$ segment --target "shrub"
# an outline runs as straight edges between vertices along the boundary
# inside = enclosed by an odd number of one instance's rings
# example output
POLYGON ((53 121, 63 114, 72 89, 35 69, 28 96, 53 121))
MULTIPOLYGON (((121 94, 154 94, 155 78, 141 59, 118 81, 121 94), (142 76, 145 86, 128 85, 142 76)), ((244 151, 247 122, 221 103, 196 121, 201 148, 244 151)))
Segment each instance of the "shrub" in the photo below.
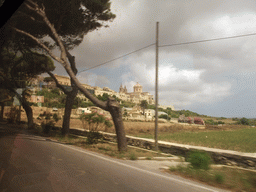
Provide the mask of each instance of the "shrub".
POLYGON ((103 136, 103 135, 98 132, 90 131, 87 133, 87 141, 86 139, 87 144, 94 144, 98 143, 98 140, 104 137, 103 136))
POLYGON ((211 160, 210 156, 207 153, 198 151, 194 151, 190 153, 189 152, 189 156, 187 160, 187 161, 191 163, 192 167, 196 169, 201 169, 208 170, 210 168, 211 160))
POLYGON ((215 181, 220 184, 224 183, 224 176, 221 174, 215 174, 215 181))
POLYGON ((219 124, 225 124, 225 122, 221 121, 216 122, 219 124))
POLYGON ((55 123, 57 123, 60 118, 56 113, 53 114, 49 112, 44 111, 43 113, 39 114, 40 115, 36 118, 39 120, 41 120, 41 124, 43 132, 46 134, 48 134, 52 129, 55 125, 55 123))
POLYGON ((217 122, 212 119, 208 119, 210 120, 206 120, 205 123, 205 124, 214 125, 218 125, 218 122, 217 122))
POLYGON ((204 125, 204 122, 202 118, 198 117, 194 117, 194 123, 197 124, 204 125))
POLYGON ((161 118, 168 120, 171 120, 171 117, 167 116, 169 115, 162 114, 158 117, 161 118))
POLYGON ((106 132, 108 128, 113 126, 109 118, 106 117, 102 114, 100 114, 96 112, 91 112, 93 113, 85 113, 80 115, 80 120, 82 121, 83 127, 85 130, 87 126, 89 130, 89 131, 87 135, 87 143, 89 144, 93 144, 99 142, 97 141, 103 137, 98 131, 97 132, 99 126, 105 126, 105 130, 106 132))
POLYGON ((244 125, 249 125, 249 119, 248 119, 244 117, 240 119, 238 123, 244 125))
POLYGON ((137 160, 137 156, 133 153, 131 153, 130 156, 130 160, 137 160))
POLYGON ((106 117, 102 114, 100 114, 96 112, 91 112, 93 113, 85 113, 80 115, 80 119, 82 122, 84 130, 88 125, 89 132, 90 131, 97 131, 98 127, 102 125, 105 126, 105 131, 107 131, 107 129, 113 126, 113 125, 110 120, 110 119, 106 117))

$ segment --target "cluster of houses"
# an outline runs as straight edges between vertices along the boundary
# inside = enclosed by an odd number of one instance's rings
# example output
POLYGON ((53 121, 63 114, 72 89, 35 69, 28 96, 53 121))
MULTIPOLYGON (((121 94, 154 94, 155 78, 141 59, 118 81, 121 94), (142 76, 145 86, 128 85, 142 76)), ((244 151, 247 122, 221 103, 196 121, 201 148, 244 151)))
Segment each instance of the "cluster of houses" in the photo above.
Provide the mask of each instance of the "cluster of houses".
MULTIPOLYGON (((156 110, 150 109, 145 109, 143 110, 140 106, 136 105, 132 108, 122 108, 123 118, 123 119, 127 120, 131 120, 150 121, 154 121, 155 111, 156 110)), ((109 112, 105 111, 98 107, 94 106, 90 107, 84 108, 78 108, 76 111, 76 115, 80 115, 83 113, 90 113, 95 112, 103 114, 108 117, 110 117, 111 116, 109 112)), ((164 112, 160 112, 159 110, 158 115, 161 116, 159 115, 164 115, 168 116, 168 114, 164 112)), ((162 121, 164 121, 163 119, 162 121)))
MULTIPOLYGON (((96 86, 91 86, 87 84, 82 84, 86 89, 97 96, 99 95, 101 96, 105 93, 111 96, 115 96, 121 100, 126 101, 133 102, 131 103, 139 104, 142 100, 146 100, 149 104, 155 104, 155 102, 153 98, 153 95, 151 95, 147 92, 143 92, 142 89, 143 87, 138 83, 133 86, 133 92, 128 92, 126 86, 122 87, 122 83, 119 89, 119 92, 114 91, 107 87, 103 87, 103 88, 96 86)), ((69 87, 71 86, 71 82, 69 77, 65 76, 62 76, 55 74, 55 77, 62 86, 69 87)), ((56 85, 54 80, 52 79, 48 79, 46 87, 50 89, 56 88, 56 85)), ((86 100, 87 99, 83 94, 79 93, 78 96, 82 99, 86 100)), ((35 83, 39 83, 37 81, 35 78, 35 83)))

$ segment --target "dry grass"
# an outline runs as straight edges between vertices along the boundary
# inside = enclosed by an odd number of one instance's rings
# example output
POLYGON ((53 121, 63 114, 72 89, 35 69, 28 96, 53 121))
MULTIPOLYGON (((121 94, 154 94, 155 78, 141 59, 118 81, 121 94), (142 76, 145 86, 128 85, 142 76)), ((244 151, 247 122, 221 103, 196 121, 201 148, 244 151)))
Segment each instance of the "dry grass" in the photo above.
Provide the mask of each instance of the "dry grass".
MULTIPOLYGON (((104 154, 115 158, 122 159, 135 160, 139 158, 140 157, 146 157, 147 159, 151 159, 154 157, 165 157, 167 156, 157 152, 131 147, 128 147, 127 151, 121 152, 119 152, 117 148, 117 144, 113 143, 106 142, 101 140, 96 144, 87 144, 86 140, 87 139, 70 135, 65 137, 63 137, 58 131, 48 136, 52 139, 66 144, 78 146, 85 149, 96 152, 104 154)), ((169 158, 172 155, 168 155, 169 158)), ((45 136, 47 135, 42 135, 45 136)))
POLYGON ((219 168, 215 167, 207 171, 199 169, 200 170, 193 169, 190 167, 170 167, 170 169, 166 171, 171 173, 174 174, 196 181, 209 184, 209 185, 214 186, 220 188, 227 189, 233 191, 242 191, 255 192, 256 190, 256 176, 255 172, 244 170, 237 169, 233 168, 223 167, 219 168))

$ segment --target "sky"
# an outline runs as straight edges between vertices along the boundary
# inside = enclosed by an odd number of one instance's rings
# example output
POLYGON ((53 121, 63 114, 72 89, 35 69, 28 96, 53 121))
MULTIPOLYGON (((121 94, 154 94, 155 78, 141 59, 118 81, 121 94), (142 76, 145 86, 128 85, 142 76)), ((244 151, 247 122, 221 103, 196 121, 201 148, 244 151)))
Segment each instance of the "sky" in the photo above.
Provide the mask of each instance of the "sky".
MULTIPOLYGON (((255 84, 256 78, 256 36, 250 36, 192 44, 172 46, 163 46, 188 42, 256 33, 256 0, 250 0, 210 0, 159 0, 136 0, 132 1, 112 0, 111 11, 117 15, 113 21, 108 23, 109 27, 100 29, 89 33, 85 36, 83 42, 70 52, 75 56, 78 70, 81 71, 109 61, 144 47, 149 47, 108 63, 100 67, 81 72, 77 76, 79 80, 92 86, 108 87, 118 92, 121 84, 126 86, 129 92, 133 92, 133 86, 137 82, 143 86, 143 90, 155 96, 155 70, 156 56, 155 45, 149 46, 156 43, 156 22, 159 22, 159 105, 172 105, 178 110, 185 109, 209 116, 222 117, 239 117, 256 118, 256 88, 255 84)), ((67 75, 62 66, 56 62, 56 69, 54 73, 61 75, 67 75)))

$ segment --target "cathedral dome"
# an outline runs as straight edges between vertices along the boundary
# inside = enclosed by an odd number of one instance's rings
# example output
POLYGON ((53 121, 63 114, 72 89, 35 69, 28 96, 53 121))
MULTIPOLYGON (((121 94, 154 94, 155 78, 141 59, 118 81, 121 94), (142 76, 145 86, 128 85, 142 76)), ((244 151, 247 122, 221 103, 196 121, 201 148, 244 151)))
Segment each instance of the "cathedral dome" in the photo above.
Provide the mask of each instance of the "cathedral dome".
POLYGON ((136 86, 135 84, 134 87, 143 87, 137 82, 136 86))

